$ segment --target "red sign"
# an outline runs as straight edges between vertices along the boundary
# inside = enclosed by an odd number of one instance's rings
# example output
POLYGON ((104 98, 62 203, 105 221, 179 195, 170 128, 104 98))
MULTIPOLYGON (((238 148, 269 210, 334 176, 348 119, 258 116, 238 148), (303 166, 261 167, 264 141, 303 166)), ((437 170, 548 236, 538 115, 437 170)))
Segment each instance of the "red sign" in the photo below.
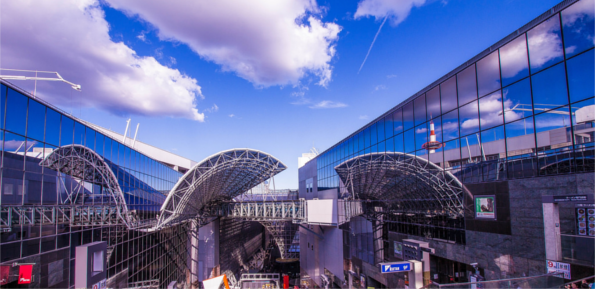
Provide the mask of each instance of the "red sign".
POLYGON ((283 289, 288 289, 289 287, 289 277, 288 275, 284 275, 283 278, 283 289))
POLYGON ((33 265, 20 265, 19 271, 19 275, 18 284, 31 284, 32 272, 33 265))
POLYGON ((0 285, 4 285, 8 283, 9 274, 10 270, 10 266, 6 265, 2 265, 4 266, 0 266, 0 285))

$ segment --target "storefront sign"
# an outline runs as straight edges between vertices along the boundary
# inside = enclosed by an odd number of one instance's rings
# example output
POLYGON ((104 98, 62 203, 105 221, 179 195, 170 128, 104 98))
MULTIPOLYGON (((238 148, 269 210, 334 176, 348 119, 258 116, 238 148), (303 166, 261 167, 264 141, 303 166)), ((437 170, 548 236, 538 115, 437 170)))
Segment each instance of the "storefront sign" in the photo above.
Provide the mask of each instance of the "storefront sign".
POLYGON ((3 265, 1 266, 0 267, 0 285, 4 285, 8 283, 8 281, 10 270, 10 266, 8 265, 3 265))
POLYGON ((585 195, 571 195, 567 196, 554 196, 553 201, 556 202, 583 202, 587 201, 587 196, 585 195))
POLYGON ((392 263, 380 263, 381 271, 382 274, 387 273, 406 272, 411 271, 411 263, 409 262, 394 262, 392 263))
POLYGON ((402 243, 395 241, 394 242, 394 255, 396 258, 403 259, 403 250, 402 243))
POLYGON ((553 261, 546 260, 547 266, 547 272, 550 273, 559 272, 563 274, 564 279, 571 279, 570 264, 553 261))
POLYGON ((92 289, 106 289, 106 279, 104 279, 100 281, 95 284, 92 285, 92 289))
POLYGON ((475 196, 475 208, 476 218, 495 219, 496 219, 496 213, 495 196, 475 196))
POLYGON ((19 268, 19 275, 18 284, 30 284, 32 280, 32 273, 33 265, 20 265, 19 268))

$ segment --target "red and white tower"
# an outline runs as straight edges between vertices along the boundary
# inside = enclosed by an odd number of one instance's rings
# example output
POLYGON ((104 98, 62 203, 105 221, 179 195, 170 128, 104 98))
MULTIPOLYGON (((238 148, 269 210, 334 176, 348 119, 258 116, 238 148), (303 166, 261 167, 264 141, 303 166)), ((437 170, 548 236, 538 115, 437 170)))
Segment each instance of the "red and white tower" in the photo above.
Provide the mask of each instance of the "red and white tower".
POLYGON ((422 145, 422 148, 428 150, 430 154, 431 153, 435 153, 435 150, 441 148, 443 145, 443 143, 436 141, 436 137, 434 124, 433 121, 430 121, 430 140, 422 145))

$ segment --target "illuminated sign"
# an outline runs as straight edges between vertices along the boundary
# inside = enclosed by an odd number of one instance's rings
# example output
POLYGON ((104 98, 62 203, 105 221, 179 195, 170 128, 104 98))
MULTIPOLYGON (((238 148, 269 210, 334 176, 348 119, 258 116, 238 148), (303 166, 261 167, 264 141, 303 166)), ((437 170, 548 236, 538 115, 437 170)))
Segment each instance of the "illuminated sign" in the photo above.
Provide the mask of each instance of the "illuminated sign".
POLYGON ((20 265, 19 272, 18 284, 30 284, 32 280, 32 271, 33 265, 20 265))

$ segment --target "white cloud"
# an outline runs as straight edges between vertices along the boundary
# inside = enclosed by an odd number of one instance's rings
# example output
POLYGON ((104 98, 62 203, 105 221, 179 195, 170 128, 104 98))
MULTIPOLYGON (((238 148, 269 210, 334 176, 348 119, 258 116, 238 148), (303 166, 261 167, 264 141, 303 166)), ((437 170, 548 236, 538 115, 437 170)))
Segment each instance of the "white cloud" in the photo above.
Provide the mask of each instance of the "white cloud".
POLYGON ((174 65, 178 62, 177 61, 176 58, 170 56, 170 63, 174 65))
POLYGON ((382 85, 377 85, 374 90, 375 91, 383 90, 386 89, 386 86, 382 85))
POLYGON ((558 18, 552 18, 547 21, 537 26, 528 33, 528 41, 531 60, 531 67, 540 68, 549 61, 556 58, 563 58, 562 41, 560 35, 560 27, 558 18))
POLYGON ((426 0, 397 0, 399 1, 391 0, 363 0, 358 5, 357 11, 354 15, 354 19, 371 16, 375 17, 377 21, 386 17, 390 20, 391 25, 396 26, 407 18, 410 12, 413 7, 420 7, 425 4, 426 0))
POLYGON ((179 71, 162 65, 152 57, 139 57, 133 49, 120 42, 112 41, 108 33, 110 25, 106 22, 104 12, 95 0, 77 1, 30 1, 24 0, 4 2, 0 11, 2 43, 1 59, 3 67, 38 70, 57 71, 66 79, 82 86, 82 92, 72 92, 71 88, 63 84, 43 82, 38 82, 38 95, 51 102, 61 105, 71 104, 73 96, 78 95, 82 106, 102 108, 116 114, 131 114, 180 117, 204 122, 204 114, 197 111, 196 104, 196 97, 202 98, 201 88, 194 79, 183 74, 179 71))
POLYGON ((131 15, 136 15, 158 28, 158 37, 162 40, 178 41, 186 44, 199 55, 205 59, 221 65, 223 71, 230 71, 258 86, 287 85, 298 85, 301 79, 307 75, 312 74, 318 78, 318 85, 325 86, 330 82, 332 74, 331 60, 335 54, 335 43, 342 28, 334 23, 324 23, 316 15, 320 12, 315 0, 241 1, 226 0, 214 1, 162 1, 158 0, 142 1, 107 0, 110 5, 131 15))
POLYGON ((143 31, 136 37, 139 39, 144 42, 146 41, 145 32, 143 31))
POLYGON ((290 103, 293 105, 303 105, 310 104, 311 102, 311 100, 305 97, 305 91, 295 91, 291 93, 291 97, 295 99, 293 102, 290 103))
POLYGON ((203 110, 205 111, 203 112, 213 113, 218 111, 219 109, 219 107, 215 104, 213 104, 213 106, 211 108, 203 110))
POLYGON ((324 100, 309 107, 309 108, 314 109, 321 109, 336 108, 340 108, 347 107, 347 105, 343 103, 339 102, 336 102, 328 100, 324 100))
POLYGON ((236 115, 233 114, 228 115, 230 118, 232 118, 236 115))
POLYGON ((395 78, 398 76, 395 74, 391 74, 386 76, 388 79, 395 78))
POLYGON ((359 118, 361 120, 365 120, 369 119, 368 115, 360 115, 359 118))

